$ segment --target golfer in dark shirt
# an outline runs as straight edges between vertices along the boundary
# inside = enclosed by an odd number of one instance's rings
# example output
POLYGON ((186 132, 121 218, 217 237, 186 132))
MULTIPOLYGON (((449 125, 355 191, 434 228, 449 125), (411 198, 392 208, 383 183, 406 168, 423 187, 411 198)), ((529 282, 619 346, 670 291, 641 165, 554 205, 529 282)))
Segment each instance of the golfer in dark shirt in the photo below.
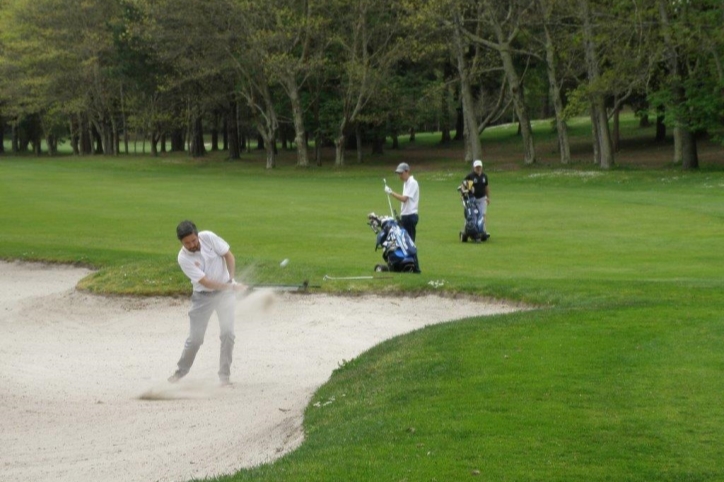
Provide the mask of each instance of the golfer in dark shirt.
POLYGON ((487 205, 490 203, 488 176, 483 172, 483 164, 481 160, 475 160, 473 164, 473 171, 466 176, 465 179, 473 182, 473 193, 480 213, 483 219, 483 235, 486 239, 489 235, 487 223, 487 205))

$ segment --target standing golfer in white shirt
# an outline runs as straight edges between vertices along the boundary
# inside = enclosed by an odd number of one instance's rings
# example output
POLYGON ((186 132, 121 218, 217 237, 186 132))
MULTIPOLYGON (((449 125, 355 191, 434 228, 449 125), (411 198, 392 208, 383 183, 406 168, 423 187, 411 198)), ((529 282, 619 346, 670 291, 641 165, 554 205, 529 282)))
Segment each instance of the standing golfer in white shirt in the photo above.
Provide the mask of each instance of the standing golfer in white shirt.
POLYGON ((399 194, 393 191, 387 186, 385 186, 385 192, 401 202, 401 215, 400 224, 408 233, 414 242, 416 239, 416 229, 419 219, 418 211, 419 199, 419 187, 418 183, 410 173, 410 166, 403 162, 398 165, 395 171, 403 183, 403 193, 399 194))

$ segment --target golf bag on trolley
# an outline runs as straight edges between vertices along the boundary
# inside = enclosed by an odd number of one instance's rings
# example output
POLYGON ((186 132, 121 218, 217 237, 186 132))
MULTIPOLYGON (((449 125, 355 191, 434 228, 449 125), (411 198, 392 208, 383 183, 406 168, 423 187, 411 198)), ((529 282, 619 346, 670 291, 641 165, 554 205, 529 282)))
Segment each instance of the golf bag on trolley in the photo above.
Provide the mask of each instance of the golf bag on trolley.
POLYGON ((379 248, 383 249, 383 260, 387 263, 384 265, 379 264, 375 266, 375 271, 409 272, 414 273, 420 273, 419 264, 417 256, 417 248, 405 229, 400 226, 393 218, 386 216, 378 216, 374 213, 368 214, 368 224, 376 234, 376 242, 375 251, 379 248))
POLYGON ((469 238, 474 242, 486 241, 489 236, 485 233, 484 218, 483 214, 480 210, 472 190, 472 181, 465 180, 457 189, 461 196, 465 221, 463 229, 459 234, 460 242, 467 242, 469 238))

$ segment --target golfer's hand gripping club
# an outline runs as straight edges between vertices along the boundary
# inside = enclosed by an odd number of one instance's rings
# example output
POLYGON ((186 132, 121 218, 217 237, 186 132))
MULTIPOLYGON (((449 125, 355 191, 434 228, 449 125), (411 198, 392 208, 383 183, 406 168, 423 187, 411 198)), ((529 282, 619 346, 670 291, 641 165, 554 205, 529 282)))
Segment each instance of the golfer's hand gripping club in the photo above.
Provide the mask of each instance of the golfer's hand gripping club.
POLYGON ((385 185, 385 192, 387 195, 388 204, 390 211, 390 213, 394 220, 394 218, 396 218, 394 210, 393 210, 389 194, 392 192, 391 187, 390 189, 386 182, 386 178, 382 178, 385 185))
POLYGON ((235 279, 233 279, 229 282, 231 286, 231 288, 230 289, 235 292, 244 292, 249 291, 250 287, 242 283, 238 283, 235 279))

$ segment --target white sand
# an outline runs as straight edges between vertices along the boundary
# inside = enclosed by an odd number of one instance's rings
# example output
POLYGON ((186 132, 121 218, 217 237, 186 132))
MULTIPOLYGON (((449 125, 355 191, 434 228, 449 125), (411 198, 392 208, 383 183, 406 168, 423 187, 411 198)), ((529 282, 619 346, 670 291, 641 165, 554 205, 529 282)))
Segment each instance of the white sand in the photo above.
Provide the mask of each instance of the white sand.
POLYGON ((235 356, 231 387, 219 388, 216 376, 219 352, 218 324, 214 315, 190 375, 174 386, 165 380, 173 372, 187 334, 189 300, 99 297, 75 291, 75 283, 90 272, 70 267, 0 262, 0 481, 176 481, 222 474, 273 460, 299 446, 303 442, 302 415, 315 390, 325 382, 342 361, 352 359, 381 341, 434 323, 480 315, 515 311, 515 306, 432 296, 401 299, 371 296, 356 297, 292 294, 277 295, 269 311, 261 309, 266 295, 257 295, 240 303, 237 311, 235 356))

